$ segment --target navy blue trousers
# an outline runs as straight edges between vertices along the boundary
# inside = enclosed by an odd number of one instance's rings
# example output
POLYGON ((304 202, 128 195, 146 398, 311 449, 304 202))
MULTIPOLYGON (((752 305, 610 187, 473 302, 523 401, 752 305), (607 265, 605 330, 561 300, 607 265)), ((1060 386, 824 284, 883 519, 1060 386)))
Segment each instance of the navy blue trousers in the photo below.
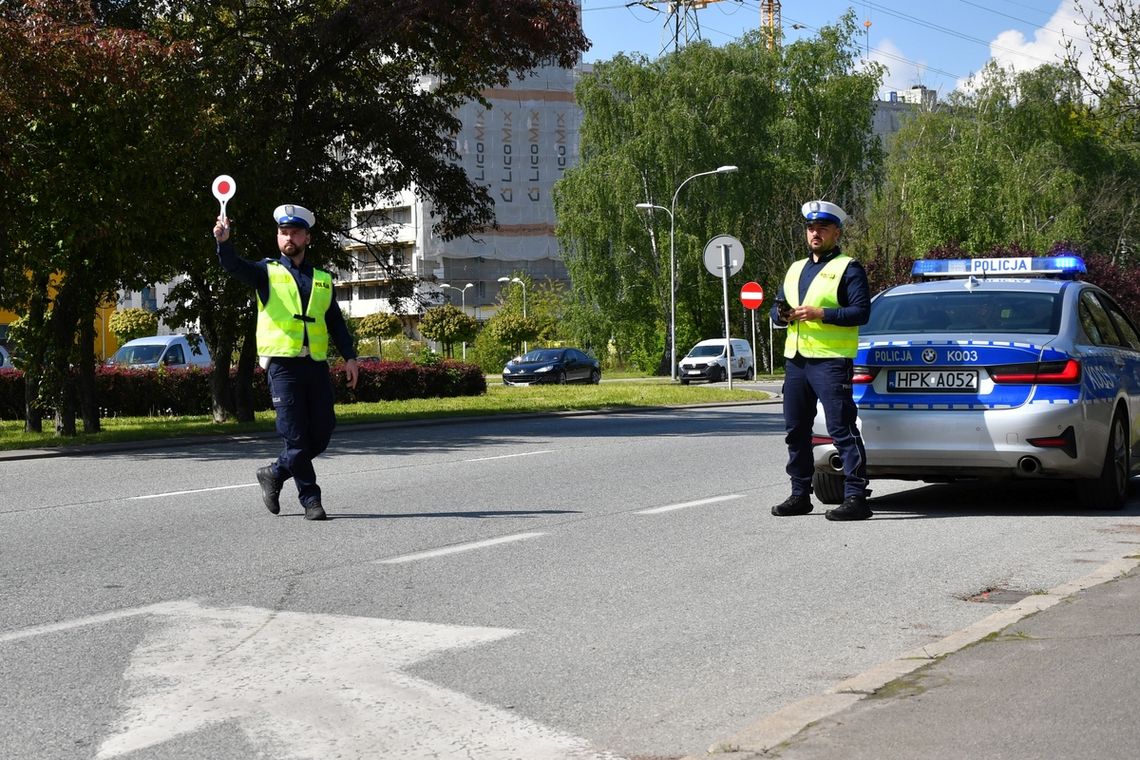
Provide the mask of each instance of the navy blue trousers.
POLYGON ((853 360, 847 359, 814 359, 797 356, 786 361, 783 404, 789 460, 786 470, 791 480, 793 496, 811 493, 811 480, 814 469, 814 458, 811 436, 818 403, 823 407, 828 433, 834 442, 843 464, 845 483, 844 496, 862 496, 867 493, 866 452, 856 424, 857 408, 852 397, 853 360))
POLYGON ((292 478, 297 486, 299 500, 304 507, 321 500, 321 496, 312 460, 326 450, 335 427, 334 394, 327 362, 302 357, 298 358, 272 358, 267 370, 269 385, 276 416, 276 428, 283 441, 283 448, 275 464, 278 475, 285 479, 292 478))

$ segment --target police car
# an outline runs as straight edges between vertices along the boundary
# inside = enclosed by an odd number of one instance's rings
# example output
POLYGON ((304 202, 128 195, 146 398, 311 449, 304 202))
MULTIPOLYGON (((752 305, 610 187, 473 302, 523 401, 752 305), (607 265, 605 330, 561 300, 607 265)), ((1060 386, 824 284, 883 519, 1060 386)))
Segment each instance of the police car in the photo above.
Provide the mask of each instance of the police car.
MULTIPOLYGON (((1119 509, 1125 502, 1130 479, 1140 466, 1140 331, 1105 290, 1075 278, 1086 270, 1083 261, 1075 255, 1037 258, 994 258, 915 261, 912 274, 918 281, 886 289, 873 298, 869 322, 861 328, 853 388, 866 450, 869 477, 938 482, 966 479, 1050 479, 1075 482, 1078 499, 1088 508, 1119 509)), ((844 495, 841 464, 819 413, 813 436, 816 469, 812 487, 823 503, 839 503, 844 495)))

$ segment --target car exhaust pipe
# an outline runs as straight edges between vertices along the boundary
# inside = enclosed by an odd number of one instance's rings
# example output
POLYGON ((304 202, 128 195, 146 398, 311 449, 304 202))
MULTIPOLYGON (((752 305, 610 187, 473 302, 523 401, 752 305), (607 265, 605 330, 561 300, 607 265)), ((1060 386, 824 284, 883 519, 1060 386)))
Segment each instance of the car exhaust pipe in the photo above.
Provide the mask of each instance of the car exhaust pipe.
POLYGON ((1017 465, 1018 472, 1023 475, 1035 475, 1039 473, 1041 469, 1040 461, 1037 458, 1029 456, 1025 456, 1018 460, 1017 465))
POLYGON ((841 458, 837 453, 834 453, 829 456, 828 462, 829 466, 836 472, 843 472, 843 464, 841 458))

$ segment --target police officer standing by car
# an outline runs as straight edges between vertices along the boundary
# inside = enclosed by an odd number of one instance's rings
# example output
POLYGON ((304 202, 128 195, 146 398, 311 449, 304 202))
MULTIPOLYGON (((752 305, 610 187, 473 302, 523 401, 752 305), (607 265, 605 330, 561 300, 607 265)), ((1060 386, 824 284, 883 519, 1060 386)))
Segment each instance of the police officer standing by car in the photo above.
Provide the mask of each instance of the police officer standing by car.
POLYGON ((315 217, 309 210, 297 205, 280 205, 274 212, 280 258, 255 262, 239 258, 233 247, 228 220, 220 217, 213 228, 221 267, 241 281, 256 289, 258 313, 256 339, 261 362, 266 369, 276 418, 276 427, 284 446, 276 461, 256 471, 265 507, 274 515, 280 512, 279 495, 285 480, 294 479, 306 520, 326 520, 312 461, 327 448, 335 425, 334 393, 326 358, 330 337, 345 360, 344 369, 349 388, 355 388, 358 375, 355 348, 334 294, 332 274, 312 266, 305 258, 315 217))
POLYGON ((792 263, 779 290, 770 316, 776 325, 787 326, 784 354, 786 359, 783 404, 789 460, 786 470, 791 480, 791 496, 770 511, 777 516, 805 515, 814 509, 810 498, 814 461, 811 438, 818 402, 823 407, 827 428, 842 461, 845 481, 843 503, 825 513, 828 520, 862 520, 873 515, 867 504, 866 452, 856 423, 857 409, 852 396, 853 362, 858 346, 858 327, 868 322, 870 310, 869 285, 864 267, 840 251, 839 242, 847 215, 837 204, 818 200, 805 203, 802 208, 810 256, 792 263))

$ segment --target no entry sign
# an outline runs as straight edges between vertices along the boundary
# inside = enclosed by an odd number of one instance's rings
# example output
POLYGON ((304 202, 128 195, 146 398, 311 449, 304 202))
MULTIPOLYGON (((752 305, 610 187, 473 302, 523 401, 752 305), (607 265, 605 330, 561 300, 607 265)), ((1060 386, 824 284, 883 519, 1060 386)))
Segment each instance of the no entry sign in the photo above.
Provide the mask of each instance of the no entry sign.
POLYGON ((753 281, 751 281, 742 286, 740 299, 744 307, 748 309, 756 309, 761 306, 764 298, 764 292, 762 286, 753 281))

